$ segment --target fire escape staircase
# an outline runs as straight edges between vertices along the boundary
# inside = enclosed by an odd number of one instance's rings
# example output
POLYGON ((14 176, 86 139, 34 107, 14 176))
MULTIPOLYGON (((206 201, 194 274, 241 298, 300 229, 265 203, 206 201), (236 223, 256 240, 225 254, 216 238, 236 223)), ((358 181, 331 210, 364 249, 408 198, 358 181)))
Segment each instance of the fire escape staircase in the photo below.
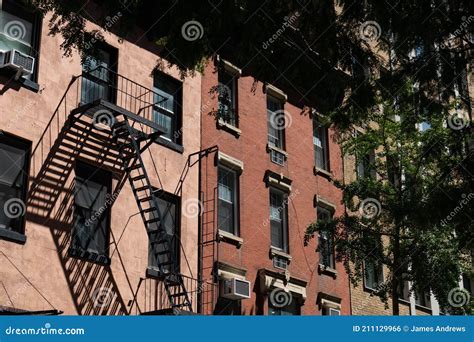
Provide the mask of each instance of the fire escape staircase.
POLYGON ((174 271, 177 261, 171 248, 172 244, 171 237, 166 231, 162 223, 162 217, 155 193, 158 192, 152 186, 143 161, 141 154, 153 139, 154 132, 148 136, 132 128, 126 118, 124 121, 118 122, 112 126, 114 140, 117 144, 122 161, 125 169, 143 221, 147 230, 147 234, 153 250, 157 251, 156 256, 160 272, 163 276, 163 283, 172 309, 186 310, 192 313, 192 305, 185 287, 182 275, 174 271), (145 147, 140 147, 141 143, 151 137, 145 147))

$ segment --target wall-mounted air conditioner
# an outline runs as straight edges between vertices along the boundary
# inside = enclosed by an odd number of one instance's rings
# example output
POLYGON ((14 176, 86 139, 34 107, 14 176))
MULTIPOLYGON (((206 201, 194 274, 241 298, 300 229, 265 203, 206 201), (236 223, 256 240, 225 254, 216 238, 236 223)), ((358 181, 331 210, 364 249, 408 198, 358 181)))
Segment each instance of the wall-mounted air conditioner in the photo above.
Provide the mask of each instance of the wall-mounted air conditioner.
POLYGON ((222 279, 221 286, 221 296, 225 298, 236 300, 241 299, 245 299, 250 298, 250 281, 234 278, 230 279, 222 279))
POLYGON ((35 58, 21 52, 17 50, 10 50, 8 51, 4 51, 0 52, 0 68, 10 68, 16 70, 19 76, 27 76, 32 74, 34 69, 35 58))

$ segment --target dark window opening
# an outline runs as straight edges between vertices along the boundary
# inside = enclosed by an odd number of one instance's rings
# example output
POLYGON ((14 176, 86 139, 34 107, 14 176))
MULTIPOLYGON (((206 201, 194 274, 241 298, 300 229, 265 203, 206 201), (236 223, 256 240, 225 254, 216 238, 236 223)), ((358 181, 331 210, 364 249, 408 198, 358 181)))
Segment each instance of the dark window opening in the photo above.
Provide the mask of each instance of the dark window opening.
POLYGON ((375 178, 376 176, 375 163, 375 152, 376 151, 372 150, 371 151, 362 157, 358 159, 357 164, 357 176, 359 179, 366 178, 375 178))
POLYGON ((231 125, 237 127, 238 123, 237 112, 237 88, 238 78, 221 67, 218 73, 218 118, 231 125))
POLYGON ((74 250, 87 252, 103 256, 108 256, 108 250, 110 223, 110 211, 112 203, 110 193, 112 182, 112 176, 110 172, 104 170, 90 165, 83 162, 78 161, 75 168, 76 176, 75 182, 74 209, 74 222, 72 238, 72 246, 74 250))
POLYGON ((162 73, 157 72, 154 76, 154 101, 157 104, 154 106, 153 117, 154 122, 161 126, 165 132, 161 137, 174 143, 182 145, 182 83, 162 73))
MULTIPOLYGON (((159 267, 159 263, 163 263, 169 261, 169 255, 160 253, 166 250, 171 250, 172 260, 176 263, 173 265, 164 265, 165 272, 169 272, 180 273, 180 198, 172 194, 161 191, 155 196, 161 217, 162 227, 168 236, 167 236, 170 246, 154 243, 161 238, 159 233, 152 233, 154 232, 158 232, 159 227, 158 222, 151 223, 148 225, 148 229, 151 233, 149 242, 148 265, 149 268, 156 271, 160 271, 159 267)), ((149 219, 152 219, 154 214, 151 211, 149 219)))
POLYGON ((271 96, 267 96, 267 110, 268 132, 268 142, 269 146, 279 148, 277 149, 285 150, 284 132, 285 122, 284 124, 285 118, 283 110, 285 104, 280 100, 271 96))
POLYGON ((276 189, 270 188, 270 215, 271 237, 271 246, 284 252, 287 253, 289 252, 288 241, 288 224, 287 201, 287 194, 282 191, 276 189))
POLYGON ((281 307, 278 305, 274 305, 270 299, 268 301, 268 314, 274 316, 272 315, 280 316, 301 315, 301 306, 297 300, 295 299, 297 298, 292 298, 292 299, 288 305, 281 307))
POLYGON ((0 172, 0 229, 3 229, 21 234, 24 234, 24 228, 26 209, 25 205, 27 189, 29 159, 31 147, 31 143, 15 137, 2 133, 0 137, 0 172))
POLYGON ((16 50, 21 54, 14 59, 24 65, 24 69, 29 71, 32 66, 32 72, 23 74, 22 78, 36 82, 38 73, 40 41, 41 34, 42 18, 41 14, 30 8, 25 7, 15 1, 5 0, 1 3, 0 20, 0 51, 5 53, 9 51, 16 50), (33 57, 34 61, 30 58, 27 56, 33 57))
POLYGON ((316 167, 321 170, 330 171, 329 160, 329 149, 328 132, 328 128, 320 123, 316 120, 313 120, 313 134, 314 156, 316 167))
POLYGON ((239 233, 238 228, 238 224, 239 220, 238 215, 239 206, 238 191, 239 185, 237 172, 233 170, 220 166, 218 167, 218 197, 219 201, 218 210, 218 226, 219 230, 222 230, 238 236, 239 233))
POLYGON ((115 103, 117 94, 116 80, 117 76, 116 72, 118 56, 117 50, 104 44, 101 48, 99 48, 94 56, 90 55, 85 57, 82 67, 83 71, 81 90, 81 104, 88 104, 100 99, 113 103, 115 103))
MULTIPOLYGON (((320 264, 326 267, 330 268, 335 269, 334 243, 334 239, 333 235, 329 232, 325 231, 321 231, 319 235, 319 244, 320 260, 320 264)), ((327 208, 318 206, 317 209, 317 222, 326 222, 332 220, 333 212, 327 208)))

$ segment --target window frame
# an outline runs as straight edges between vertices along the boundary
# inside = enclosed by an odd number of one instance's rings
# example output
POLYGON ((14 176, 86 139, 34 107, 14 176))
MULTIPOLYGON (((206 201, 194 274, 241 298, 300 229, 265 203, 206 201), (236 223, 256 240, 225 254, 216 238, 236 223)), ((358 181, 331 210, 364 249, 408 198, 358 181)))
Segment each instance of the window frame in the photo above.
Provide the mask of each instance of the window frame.
MULTIPOLYGON (((29 22, 32 24, 31 41, 31 56, 35 58, 34 69, 30 79, 22 77, 20 79, 23 84, 28 88, 34 91, 39 91, 38 79, 39 73, 41 42, 42 24, 43 18, 40 12, 9 0, 3 0, 0 10, 8 13, 18 18, 29 22)), ((5 71, 1 71, 2 75, 5 71)))
POLYGON ((218 219, 217 225, 219 230, 226 232, 238 237, 240 236, 240 228, 239 230, 240 221, 240 172, 231 168, 225 166, 219 163, 217 170, 217 183, 218 185, 217 190, 218 208, 217 206, 218 214, 218 219), (219 192, 220 179, 219 175, 221 171, 227 172, 233 175, 233 201, 234 201, 232 209, 233 213, 233 231, 231 232, 221 228, 219 222, 220 201, 219 192))
POLYGON ((227 70, 225 66, 221 65, 218 69, 218 119, 223 121, 224 123, 233 127, 237 128, 239 127, 238 106, 238 83, 239 75, 227 70), (222 97, 220 92, 222 88, 222 85, 229 88, 231 92, 230 108, 232 112, 231 120, 226 120, 227 115, 223 117, 222 114, 221 99, 222 97), (225 83, 226 80, 221 79, 227 77, 231 80, 225 83))
POLYGON ((161 93, 166 91, 160 89, 157 84, 159 78, 160 80, 168 86, 170 85, 174 89, 173 98, 173 112, 159 105, 153 106, 152 116, 153 122, 157 122, 157 114, 161 114, 171 119, 171 138, 161 135, 158 139, 163 142, 174 144, 180 146, 184 145, 183 144, 183 82, 182 82, 163 72, 156 70, 153 74, 153 91, 159 95, 165 97, 161 93), (155 109, 156 106, 159 110, 155 109))
POLYGON ((330 162, 329 141, 329 128, 327 125, 323 125, 318 118, 314 117, 313 120, 313 142, 314 164, 317 169, 322 170, 327 172, 331 172, 330 162), (321 165, 319 165, 319 160, 317 150, 319 148, 321 148, 323 160, 321 161, 321 165), (321 144, 321 147, 317 146, 315 139, 319 140, 321 144), (322 130, 323 134, 319 134, 322 130), (324 139, 320 138, 324 136, 324 139))
MULTIPOLYGON (((318 249, 321 246, 325 246, 324 250, 320 249, 319 254, 319 264, 325 268, 327 268, 335 270, 336 268, 335 252, 334 243, 334 237, 331 233, 331 236, 327 236, 328 232, 320 232, 318 242, 318 249), (323 254, 327 252, 330 252, 329 259, 323 254), (327 258, 329 262, 327 265, 325 262, 327 258), (322 241, 325 240, 325 242, 322 241)), ((333 218, 334 212, 334 208, 330 208, 320 204, 316 204, 316 218, 317 222, 321 220, 319 211, 321 210, 325 212, 329 215, 329 220, 333 218)))
POLYGON ((270 238, 271 248, 281 251, 288 254, 290 253, 289 248, 289 233, 288 210, 288 204, 287 206, 288 198, 288 193, 273 186, 269 186, 269 210, 270 234, 270 238), (273 193, 282 197, 281 205, 277 207, 283 209, 278 211, 282 213, 281 226, 281 233, 282 247, 278 246, 275 246, 273 239, 272 216, 272 193, 273 193))
POLYGON ((0 142, 6 140, 5 144, 25 151, 25 157, 24 164, 22 167, 23 171, 23 181, 22 188, 20 191, 20 199, 25 205, 25 213, 21 217, 18 229, 14 229, 0 228, 0 238, 14 242, 22 243, 26 243, 26 211, 27 197, 29 186, 29 175, 31 160, 31 156, 32 142, 17 136, 4 132, 0 136, 0 142))
MULTIPOLYGON (((292 294, 291 296, 292 300, 291 301, 288 305, 281 307, 276 306, 272 305, 272 301, 268 299, 268 316, 301 316, 301 311, 302 306, 298 299, 299 299, 296 295, 292 294), (270 313, 272 309, 276 312, 278 313, 276 314, 270 314, 270 313), (286 315, 281 314, 284 312, 287 313, 291 313, 286 315), (286 308, 290 308, 291 310, 283 310, 286 308), (290 311, 293 310, 293 309, 296 311, 290 311)), ((274 288, 269 289, 269 293, 270 293, 276 288, 272 287, 274 288)))
MULTIPOLYGON (((271 117, 275 112, 284 111, 285 102, 284 100, 270 94, 267 94, 266 99, 267 121, 267 143, 270 148, 275 148, 285 152, 286 148, 286 141, 285 137, 286 130, 283 124, 283 128, 281 129, 274 128, 271 124, 271 117), (269 109, 269 103, 272 101, 279 104, 279 109, 274 111, 269 109), (274 136, 270 134, 270 129, 274 129, 277 133, 278 136, 274 136), (279 144, 277 145, 271 141, 270 137, 278 139, 279 144)), ((281 113, 278 115, 283 115, 283 119, 284 115, 281 113)))
POLYGON ((356 158, 356 174, 358 179, 366 178, 370 178, 374 179, 376 176, 376 172, 375 168, 370 168, 370 164, 374 163, 375 164, 376 159, 376 155, 375 150, 372 149, 366 154, 361 158, 356 158))
MULTIPOLYGON (((170 202, 174 204, 175 208, 175 223, 173 238, 177 239, 174 243, 176 263, 176 267, 173 272, 179 273, 181 269, 181 247, 180 243, 181 233, 181 197, 168 192, 162 191, 154 187, 154 195, 157 199, 161 199, 167 202, 167 209, 170 202)), ((148 250, 147 273, 148 276, 160 276, 159 266, 158 268, 158 259, 155 260, 157 263, 156 265, 151 265, 150 262, 151 242, 148 237, 148 250)), ((164 217, 162 212, 160 212, 161 217, 164 217)))
POLYGON ((375 287, 373 285, 376 283, 369 284, 367 280, 367 271, 368 269, 367 264, 367 260, 363 260, 363 284, 365 289, 372 291, 377 291, 377 289, 384 281, 384 275, 383 264, 374 260, 370 261, 373 266, 372 270, 373 270, 374 274, 372 277, 374 280, 377 276, 378 281, 375 287), (376 275, 377 271, 379 271, 378 274, 377 273, 376 275))
MULTIPOLYGON (((73 200, 74 209, 73 214, 74 220, 72 224, 72 230, 70 247, 69 252, 69 256, 87 259, 88 261, 107 264, 110 263, 109 252, 111 225, 111 218, 112 206, 110 205, 106 207, 104 203, 99 207, 105 207, 106 213, 104 218, 105 222, 104 244, 104 253, 102 254, 92 250, 83 248, 75 244, 76 236, 76 218, 78 213, 75 195, 79 192, 79 189, 75 189, 73 200), (102 262, 99 260, 105 258, 102 262), (100 257, 98 259, 94 256, 100 257)), ((86 161, 85 161, 79 159, 75 161, 74 169, 75 173, 75 186, 77 186, 78 170, 81 166, 87 169, 95 169, 95 172, 84 178, 86 181, 90 181, 93 175, 94 175, 98 172, 102 173, 103 176, 107 178, 107 184, 105 184, 107 191, 106 198, 108 194, 110 197, 112 193, 113 176, 112 172, 104 168, 99 167, 86 161)), ((93 233, 97 235, 97 232, 93 233)), ((87 220, 91 218, 86 218, 87 220)))

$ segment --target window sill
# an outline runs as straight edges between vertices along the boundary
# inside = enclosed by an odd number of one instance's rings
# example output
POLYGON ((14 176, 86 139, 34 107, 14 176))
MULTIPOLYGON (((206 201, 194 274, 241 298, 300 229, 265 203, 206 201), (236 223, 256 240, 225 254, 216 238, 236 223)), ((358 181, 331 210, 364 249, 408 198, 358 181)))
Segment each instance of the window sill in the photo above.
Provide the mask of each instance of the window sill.
POLYGON ((238 128, 230 124, 219 118, 217 121, 217 127, 220 129, 222 129, 238 137, 241 135, 242 131, 238 128))
POLYGON ((111 260, 108 256, 104 255, 100 255, 94 252, 92 252, 80 249, 81 248, 76 248, 70 247, 68 250, 68 256, 74 258, 94 263, 100 265, 109 265, 111 264, 111 260))
POLYGON ((155 142, 162 146, 166 147, 177 152, 182 154, 184 151, 184 150, 183 146, 175 143, 169 140, 165 139, 161 137, 157 137, 155 140, 155 142))
POLYGON ((315 166, 314 165, 313 172, 316 177, 317 175, 322 176, 328 179, 328 180, 332 180, 333 178, 333 174, 328 171, 321 169, 315 166))
POLYGON ((147 267, 146 272, 146 276, 147 278, 151 278, 162 279, 163 278, 163 274, 157 269, 151 267, 147 267))
POLYGON ((280 250, 274 247, 271 247, 270 250, 270 255, 272 259, 276 256, 287 259, 289 263, 292 259, 292 257, 291 255, 280 250))
POLYGON ((2 239, 21 244, 25 244, 26 242, 26 235, 4 228, 0 228, 0 239, 2 239))
POLYGON ((318 266, 318 270, 319 274, 325 274, 331 276, 335 279, 336 278, 338 273, 336 269, 320 264, 318 266))
POLYGON ((222 230, 218 230, 217 235, 217 239, 219 242, 222 241, 232 244, 236 245, 236 246, 239 250, 243 244, 243 239, 233 234, 222 230))
POLYGON ((288 156, 288 153, 285 151, 279 148, 272 146, 271 147, 268 143, 266 146, 267 153, 270 153, 272 150, 279 153, 283 154, 285 157, 286 160, 288 156))
MULTIPOLYGON (((31 80, 21 77, 17 80, 12 80, 21 86, 36 93, 39 92, 40 88, 39 84, 31 80)), ((15 73, 13 70, 9 70, 6 68, 2 69, 0 69, 0 75, 10 78, 14 77, 15 73)))

